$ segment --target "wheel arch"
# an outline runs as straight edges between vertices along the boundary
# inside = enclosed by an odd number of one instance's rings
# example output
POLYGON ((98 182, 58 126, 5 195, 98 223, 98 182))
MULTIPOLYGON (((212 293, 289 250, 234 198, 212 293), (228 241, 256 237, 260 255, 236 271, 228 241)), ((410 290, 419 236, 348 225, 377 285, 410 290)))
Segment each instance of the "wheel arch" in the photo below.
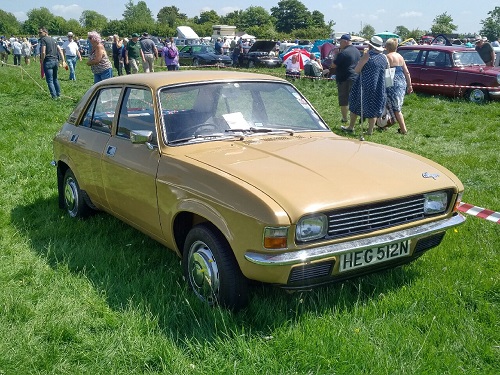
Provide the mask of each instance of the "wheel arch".
POLYGON ((231 238, 231 233, 229 227, 222 214, 218 212, 213 208, 195 201, 186 201, 179 207, 179 211, 174 218, 172 225, 173 234, 175 243, 178 250, 181 256, 183 251, 185 240, 189 231, 196 225, 202 223, 208 223, 223 236, 230 247, 228 238, 231 238))

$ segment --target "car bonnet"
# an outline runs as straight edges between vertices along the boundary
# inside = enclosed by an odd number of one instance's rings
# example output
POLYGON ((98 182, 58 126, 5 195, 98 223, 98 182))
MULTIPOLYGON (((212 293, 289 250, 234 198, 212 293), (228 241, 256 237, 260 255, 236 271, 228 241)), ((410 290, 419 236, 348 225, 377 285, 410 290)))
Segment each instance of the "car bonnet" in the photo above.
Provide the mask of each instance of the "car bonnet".
POLYGON ((301 217, 305 213, 378 201, 449 188, 464 189, 455 175, 440 165, 422 157, 400 150, 366 142, 362 142, 331 136, 302 136, 297 134, 289 137, 272 136, 252 138, 239 142, 224 143, 224 146, 193 153, 186 156, 238 178, 243 184, 247 183, 262 191, 278 203, 293 218, 301 217))

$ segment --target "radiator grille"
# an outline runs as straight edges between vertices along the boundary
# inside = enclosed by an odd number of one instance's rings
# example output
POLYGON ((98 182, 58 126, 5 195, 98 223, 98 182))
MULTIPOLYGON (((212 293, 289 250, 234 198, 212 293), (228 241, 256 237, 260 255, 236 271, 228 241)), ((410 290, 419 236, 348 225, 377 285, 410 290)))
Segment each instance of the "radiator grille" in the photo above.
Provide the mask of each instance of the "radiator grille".
POLYGON ((424 218, 424 197, 420 195, 401 199, 388 201, 371 205, 361 206, 330 212, 327 213, 329 223, 328 234, 329 237, 339 237, 350 236, 408 223, 419 220, 424 218))

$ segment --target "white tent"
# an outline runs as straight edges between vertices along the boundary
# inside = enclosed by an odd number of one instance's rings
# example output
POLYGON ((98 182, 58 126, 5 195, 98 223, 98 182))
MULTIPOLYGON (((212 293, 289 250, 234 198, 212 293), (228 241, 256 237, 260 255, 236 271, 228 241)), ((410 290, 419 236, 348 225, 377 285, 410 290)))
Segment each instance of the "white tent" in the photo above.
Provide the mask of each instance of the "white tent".
POLYGON ((256 39, 255 36, 251 35, 244 33, 246 34, 241 35, 240 38, 244 40, 247 39, 254 40, 256 39))
POLYGON ((176 28, 178 38, 187 39, 199 39, 199 37, 196 33, 191 27, 187 26, 180 26, 176 28))

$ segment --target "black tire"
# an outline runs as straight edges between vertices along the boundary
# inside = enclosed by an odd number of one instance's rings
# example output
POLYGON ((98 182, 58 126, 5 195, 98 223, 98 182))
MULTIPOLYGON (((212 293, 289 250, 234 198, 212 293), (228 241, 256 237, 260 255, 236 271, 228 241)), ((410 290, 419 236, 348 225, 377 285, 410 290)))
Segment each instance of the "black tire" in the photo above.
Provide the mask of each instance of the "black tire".
POLYGON ((193 66, 194 66, 198 67, 200 64, 198 59, 193 59, 193 66))
POLYGON ((195 225, 189 232, 184 245, 183 258, 183 271, 187 282, 198 298, 212 306, 219 305, 235 311, 245 307, 248 303, 247 279, 242 275, 231 248, 225 239, 215 227, 207 223, 195 225))
POLYGON ((465 94, 465 97, 468 101, 479 104, 483 104, 487 102, 489 100, 489 96, 488 92, 482 89, 477 88, 473 88, 468 90, 467 90, 465 94))
POLYGON ((64 206, 70 216, 74 218, 83 218, 88 216, 91 212, 91 208, 87 204, 84 199, 83 194, 79 186, 78 182, 73 173, 69 168, 64 175, 63 186, 64 206))
POLYGON ((248 64, 248 68, 255 68, 255 62, 251 60, 249 60, 248 64))

